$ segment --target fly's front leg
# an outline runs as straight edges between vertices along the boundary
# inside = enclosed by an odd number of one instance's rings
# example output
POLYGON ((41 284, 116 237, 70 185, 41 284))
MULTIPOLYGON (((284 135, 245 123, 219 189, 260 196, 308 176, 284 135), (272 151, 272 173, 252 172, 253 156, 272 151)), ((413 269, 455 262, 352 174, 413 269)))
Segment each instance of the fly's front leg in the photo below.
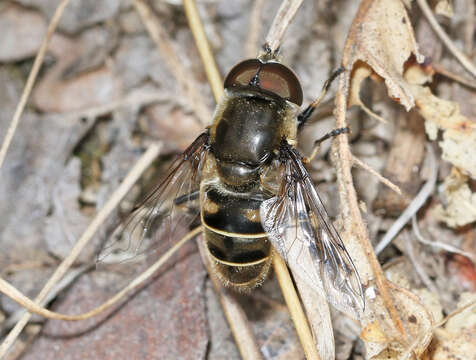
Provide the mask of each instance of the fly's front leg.
POLYGON ((313 149, 309 157, 305 157, 302 159, 304 163, 310 163, 316 156, 319 152, 320 148, 320 144, 324 141, 328 139, 342 134, 346 134, 350 133, 350 128, 348 127, 343 127, 345 128, 340 128, 334 129, 317 140, 314 143, 313 149))
POLYGON ((331 75, 329 79, 325 82, 320 94, 317 99, 312 102, 297 118, 298 124, 298 130, 300 130, 309 119, 314 111, 319 105, 326 94, 332 83, 337 77, 345 71, 344 67, 340 67, 334 71, 331 75))

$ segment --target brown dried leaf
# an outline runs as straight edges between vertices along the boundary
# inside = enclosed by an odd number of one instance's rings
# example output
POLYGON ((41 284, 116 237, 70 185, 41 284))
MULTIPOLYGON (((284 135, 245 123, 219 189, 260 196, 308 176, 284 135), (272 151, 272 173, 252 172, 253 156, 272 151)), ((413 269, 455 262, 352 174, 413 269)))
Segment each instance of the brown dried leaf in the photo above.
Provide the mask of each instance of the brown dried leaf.
MULTIPOLYGON (((359 67, 358 62, 362 62, 368 66, 379 76, 384 79, 390 97, 397 100, 408 110, 414 105, 414 99, 407 83, 403 77, 404 64, 409 58, 411 54, 415 55, 418 62, 423 62, 423 57, 419 52, 409 18, 404 6, 400 1, 386 0, 366 0, 362 3, 351 27, 344 51, 343 62, 344 67, 349 71, 353 70, 354 66, 359 67)), ((350 105, 361 104, 358 93, 361 83, 366 74, 362 74, 362 76, 356 77, 357 83, 353 84, 350 96, 350 105)), ((366 70, 368 75, 371 74, 366 70)))

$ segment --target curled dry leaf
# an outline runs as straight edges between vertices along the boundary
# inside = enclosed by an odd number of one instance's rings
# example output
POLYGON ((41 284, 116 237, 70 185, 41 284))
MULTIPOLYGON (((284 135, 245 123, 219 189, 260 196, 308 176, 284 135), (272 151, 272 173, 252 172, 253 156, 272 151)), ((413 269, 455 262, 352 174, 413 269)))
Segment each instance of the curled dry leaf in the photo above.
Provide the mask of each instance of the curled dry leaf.
POLYGON ((418 48, 408 15, 402 2, 390 0, 364 0, 360 7, 349 33, 344 52, 343 64, 346 69, 354 72, 351 89, 349 96, 349 105, 361 105, 359 94, 360 84, 363 79, 371 75, 372 71, 385 81, 390 97, 398 101, 408 110, 414 105, 414 98, 408 84, 403 77, 404 64, 413 53, 419 63, 423 62, 423 56, 418 52, 418 48))
POLYGON ((435 210, 435 216, 440 220, 444 222, 451 227, 459 227, 470 223, 476 221, 476 193, 472 192, 468 184, 468 177, 460 172, 457 168, 453 168, 450 174, 444 181, 445 197, 445 206, 439 204, 435 210))

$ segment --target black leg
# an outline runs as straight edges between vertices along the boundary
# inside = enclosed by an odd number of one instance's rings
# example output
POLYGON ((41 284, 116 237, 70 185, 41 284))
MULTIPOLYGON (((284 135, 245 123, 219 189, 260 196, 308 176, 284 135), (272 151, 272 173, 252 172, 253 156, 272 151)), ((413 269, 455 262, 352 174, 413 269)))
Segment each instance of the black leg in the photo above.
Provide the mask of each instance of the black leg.
POLYGON ((348 127, 344 127, 346 128, 340 128, 334 129, 320 138, 318 139, 314 142, 314 146, 310 156, 302 160, 306 163, 310 163, 315 157, 319 152, 320 148, 320 144, 324 141, 330 138, 338 136, 338 135, 350 133, 350 128, 348 127))
POLYGON ((344 67, 340 67, 334 71, 331 75, 329 79, 325 82, 323 87, 321 93, 318 98, 307 107, 298 117, 298 130, 301 129, 311 116, 313 112, 319 105, 330 87, 332 83, 339 75, 345 71, 344 67))

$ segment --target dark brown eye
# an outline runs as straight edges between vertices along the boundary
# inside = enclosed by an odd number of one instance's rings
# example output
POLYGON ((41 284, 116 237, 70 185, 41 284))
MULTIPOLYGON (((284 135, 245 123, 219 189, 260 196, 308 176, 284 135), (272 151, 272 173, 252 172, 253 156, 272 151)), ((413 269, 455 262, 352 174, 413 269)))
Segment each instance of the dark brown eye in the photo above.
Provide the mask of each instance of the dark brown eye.
POLYGON ((261 67, 259 75, 260 87, 265 90, 269 91, 298 105, 302 105, 303 96, 302 89, 299 80, 291 69, 277 62, 270 62, 264 63, 257 59, 249 59, 235 65, 228 74, 225 80, 224 87, 230 88, 236 85, 241 86, 247 86, 261 67))

